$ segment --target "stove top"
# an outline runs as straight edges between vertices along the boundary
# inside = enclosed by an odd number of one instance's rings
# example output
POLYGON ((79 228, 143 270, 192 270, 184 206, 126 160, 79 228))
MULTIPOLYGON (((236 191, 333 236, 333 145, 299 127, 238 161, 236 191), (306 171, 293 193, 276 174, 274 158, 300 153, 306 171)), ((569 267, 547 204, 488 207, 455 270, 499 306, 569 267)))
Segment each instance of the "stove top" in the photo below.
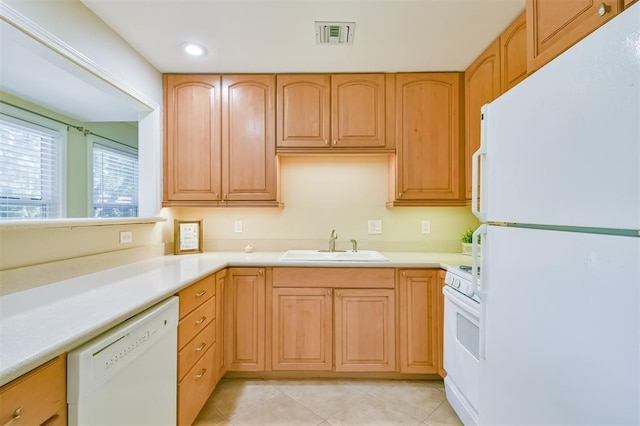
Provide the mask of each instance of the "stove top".
MULTIPOLYGON (((458 268, 463 271, 468 273, 471 274, 472 268, 472 266, 468 265, 459 265, 458 268)), ((477 269, 477 273, 479 276, 480 272, 480 268, 478 265, 477 269)))
MULTIPOLYGON (((468 297, 478 302, 480 301, 475 287, 472 282, 472 275, 471 266, 465 265, 454 265, 448 267, 445 277, 445 283, 449 286, 468 297)), ((478 269, 478 282, 479 280, 479 267, 478 269)))

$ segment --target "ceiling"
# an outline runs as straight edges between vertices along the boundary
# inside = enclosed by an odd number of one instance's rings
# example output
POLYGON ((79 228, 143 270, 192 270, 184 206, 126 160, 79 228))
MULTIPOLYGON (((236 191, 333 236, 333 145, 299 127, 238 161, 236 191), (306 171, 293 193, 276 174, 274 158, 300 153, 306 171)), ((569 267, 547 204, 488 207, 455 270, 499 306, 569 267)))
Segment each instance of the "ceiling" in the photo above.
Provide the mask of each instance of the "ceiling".
POLYGON ((525 0, 229 0, 80 0, 160 71, 168 73, 322 72, 462 71, 525 9, 525 0), (314 21, 355 21, 354 43, 350 45, 316 45, 314 21), (185 42, 196 42, 205 46, 209 53, 203 57, 187 57, 178 47, 185 42))

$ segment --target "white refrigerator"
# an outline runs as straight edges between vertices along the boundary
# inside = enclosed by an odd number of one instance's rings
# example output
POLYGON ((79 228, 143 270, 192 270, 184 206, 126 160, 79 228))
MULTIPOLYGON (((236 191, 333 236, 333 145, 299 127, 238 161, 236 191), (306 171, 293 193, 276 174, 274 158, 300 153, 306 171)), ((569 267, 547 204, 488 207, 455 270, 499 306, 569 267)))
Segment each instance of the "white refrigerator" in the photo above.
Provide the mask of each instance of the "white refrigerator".
POLYGON ((640 425, 640 4, 635 4, 508 92, 483 108, 483 137, 480 150, 474 154, 474 179, 480 186, 480 194, 475 194, 472 208, 483 224, 475 234, 482 235, 482 257, 472 262, 481 266, 479 292, 481 299, 480 376, 479 422, 484 425, 640 425))

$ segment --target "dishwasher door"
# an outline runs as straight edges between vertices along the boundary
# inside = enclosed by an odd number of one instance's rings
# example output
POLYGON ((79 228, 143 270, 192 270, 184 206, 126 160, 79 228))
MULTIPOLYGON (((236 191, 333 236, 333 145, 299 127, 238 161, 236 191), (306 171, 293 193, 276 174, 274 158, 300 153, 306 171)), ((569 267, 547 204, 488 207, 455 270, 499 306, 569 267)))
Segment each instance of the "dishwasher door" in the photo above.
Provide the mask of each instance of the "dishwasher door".
POLYGON ((176 402, 178 297, 171 297, 122 323, 69 353, 67 361, 67 377, 68 385, 67 396, 69 425, 132 425, 176 425, 176 402))

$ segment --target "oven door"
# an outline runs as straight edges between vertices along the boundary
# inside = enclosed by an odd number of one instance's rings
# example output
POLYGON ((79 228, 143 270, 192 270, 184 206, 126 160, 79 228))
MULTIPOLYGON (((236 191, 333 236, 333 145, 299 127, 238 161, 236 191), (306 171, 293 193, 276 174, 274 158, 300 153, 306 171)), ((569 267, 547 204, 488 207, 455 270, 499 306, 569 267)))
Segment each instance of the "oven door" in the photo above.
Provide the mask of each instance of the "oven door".
POLYGON ((479 310, 479 303, 445 285, 443 291, 445 298, 444 323, 444 367, 447 372, 445 380, 445 388, 447 399, 465 425, 471 425, 478 424, 479 379, 479 341, 480 333, 479 310))

